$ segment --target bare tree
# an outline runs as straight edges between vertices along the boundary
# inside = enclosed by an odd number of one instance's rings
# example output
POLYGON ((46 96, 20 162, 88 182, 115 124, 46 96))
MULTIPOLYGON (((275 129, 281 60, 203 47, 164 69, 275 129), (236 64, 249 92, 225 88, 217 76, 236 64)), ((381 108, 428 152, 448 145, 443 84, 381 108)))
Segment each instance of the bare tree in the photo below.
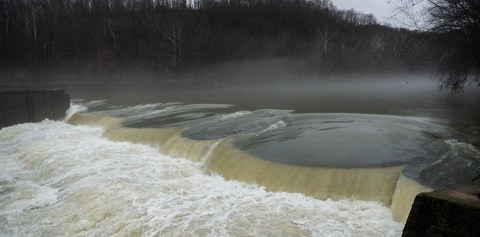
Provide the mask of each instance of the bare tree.
POLYGON ((178 73, 180 62, 181 64, 182 57, 184 38, 183 39, 184 31, 184 26, 179 18, 175 17, 165 24, 163 28, 163 36, 165 40, 165 43, 170 53, 170 59, 175 73, 178 73))
POLYGON ((444 33, 455 39, 457 51, 463 53, 468 52, 464 59, 460 62, 457 61, 453 62, 453 66, 448 71, 440 80, 442 88, 448 88, 455 92, 461 90, 469 81, 475 83, 480 87, 480 1, 476 0, 402 0, 401 10, 406 13, 408 9, 420 4, 425 4, 424 10, 423 20, 427 25, 428 32, 444 33))
POLYGON ((384 34, 380 33, 373 36, 370 42, 370 45, 374 53, 377 57, 378 59, 382 60, 386 52, 386 42, 387 40, 384 34))
MULTIPOLYGON (((369 69, 380 70, 398 69, 411 63, 423 68, 444 67, 443 62, 466 62, 463 58, 452 59, 454 49, 446 50, 451 41, 437 38, 446 32, 464 42, 474 42, 478 35, 469 33, 477 31, 461 31, 465 28, 439 27, 435 29, 442 34, 432 34, 432 39, 421 49, 423 32, 396 29, 378 24, 372 15, 367 15, 350 10, 339 10, 328 0, 115 0, 3 0, 0 4, 0 63, 8 66, 27 67, 33 70, 45 68, 52 71, 60 68, 77 72, 96 64, 99 59, 113 72, 135 68, 139 65, 161 72, 169 69, 176 74, 183 70, 195 70, 205 65, 230 60, 246 60, 270 57, 291 57, 308 59, 313 71, 332 73, 337 68, 345 72, 369 69)), ((463 43, 467 49, 478 49, 473 46, 463 43)), ((436 11, 437 16, 446 14, 436 11)))
POLYGON ((337 33, 331 31, 327 29, 326 25, 322 30, 318 30, 317 33, 317 38, 315 42, 315 55, 319 58, 323 60, 326 57, 328 52, 333 49, 334 44, 333 43, 337 34, 337 33))

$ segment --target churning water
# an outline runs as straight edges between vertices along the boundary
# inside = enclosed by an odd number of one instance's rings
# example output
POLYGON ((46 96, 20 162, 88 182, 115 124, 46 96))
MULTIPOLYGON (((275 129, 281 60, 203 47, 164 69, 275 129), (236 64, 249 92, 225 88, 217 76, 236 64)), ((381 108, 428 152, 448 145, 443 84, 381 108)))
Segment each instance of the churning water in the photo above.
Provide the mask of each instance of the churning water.
POLYGON ((403 224, 394 221, 388 208, 377 202, 345 200, 336 201, 315 199, 298 193, 270 192, 259 186, 235 181, 226 181, 222 176, 205 174, 198 162, 165 156, 152 147, 128 142, 115 142, 102 138, 103 129, 85 126, 74 126, 59 122, 46 121, 36 124, 24 124, 5 128, 0 131, 1 176, 0 205, 0 233, 5 236, 216 236, 398 236, 403 224))

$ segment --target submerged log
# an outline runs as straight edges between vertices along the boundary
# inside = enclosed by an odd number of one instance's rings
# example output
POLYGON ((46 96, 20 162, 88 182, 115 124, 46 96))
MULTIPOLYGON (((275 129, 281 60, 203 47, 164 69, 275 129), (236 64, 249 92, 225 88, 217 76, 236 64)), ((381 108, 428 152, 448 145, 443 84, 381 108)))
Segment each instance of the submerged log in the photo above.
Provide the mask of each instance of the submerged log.
POLYGON ((0 128, 16 124, 30 122, 38 122, 47 119, 57 120, 62 119, 65 115, 65 111, 70 107, 70 96, 62 90, 28 90, 26 91, 5 91, 0 93, 0 128))
POLYGON ((405 226, 403 232, 403 237, 418 236, 457 236, 459 237, 480 236, 480 181, 476 181, 470 184, 462 185, 454 189, 444 190, 439 190, 427 193, 421 193, 416 197, 405 226))

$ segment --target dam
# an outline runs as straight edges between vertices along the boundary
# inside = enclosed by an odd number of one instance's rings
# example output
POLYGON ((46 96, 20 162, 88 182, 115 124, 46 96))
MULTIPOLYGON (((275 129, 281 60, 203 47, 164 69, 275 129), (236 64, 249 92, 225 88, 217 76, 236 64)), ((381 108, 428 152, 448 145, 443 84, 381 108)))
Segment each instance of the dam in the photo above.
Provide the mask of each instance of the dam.
POLYGON ((463 147, 471 152, 472 157, 455 157, 457 165, 471 166, 471 158, 475 159, 480 154, 477 149, 448 138, 451 134, 447 128, 423 118, 359 114, 296 114, 286 110, 231 111, 233 106, 214 104, 182 104, 160 103, 75 114, 67 120, 70 124, 99 126, 105 130, 104 137, 114 141, 125 141, 154 146, 168 156, 186 158, 202 164, 202 168, 208 173, 219 174, 227 179, 262 185, 269 191, 299 193, 322 200, 331 199, 335 200, 350 199, 380 202, 389 207, 397 221, 405 221, 414 198, 419 193, 444 187, 471 179, 466 169, 453 171, 448 170, 451 160, 450 155, 463 147), (436 179, 424 178, 435 175, 436 179))

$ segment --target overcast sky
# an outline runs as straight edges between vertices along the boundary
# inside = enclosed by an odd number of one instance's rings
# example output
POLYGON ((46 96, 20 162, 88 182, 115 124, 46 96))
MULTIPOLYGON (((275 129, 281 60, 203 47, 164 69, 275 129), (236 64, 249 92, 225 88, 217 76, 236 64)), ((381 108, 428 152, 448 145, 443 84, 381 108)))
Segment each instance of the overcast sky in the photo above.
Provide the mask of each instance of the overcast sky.
POLYGON ((331 0, 338 8, 343 9, 350 9, 352 8, 358 11, 366 13, 371 13, 375 15, 378 20, 382 21, 392 16, 393 15, 392 11, 393 11, 395 7, 387 2, 389 0, 331 0))
POLYGON ((386 0, 331 0, 335 6, 336 6, 340 9, 353 9, 360 12, 367 13, 372 13, 376 17, 378 21, 383 23, 386 22, 399 27, 400 24, 397 20, 403 20, 401 18, 397 13, 394 17, 395 11, 401 0, 390 0, 392 1, 386 0), (395 18, 396 20, 391 18, 395 18))

